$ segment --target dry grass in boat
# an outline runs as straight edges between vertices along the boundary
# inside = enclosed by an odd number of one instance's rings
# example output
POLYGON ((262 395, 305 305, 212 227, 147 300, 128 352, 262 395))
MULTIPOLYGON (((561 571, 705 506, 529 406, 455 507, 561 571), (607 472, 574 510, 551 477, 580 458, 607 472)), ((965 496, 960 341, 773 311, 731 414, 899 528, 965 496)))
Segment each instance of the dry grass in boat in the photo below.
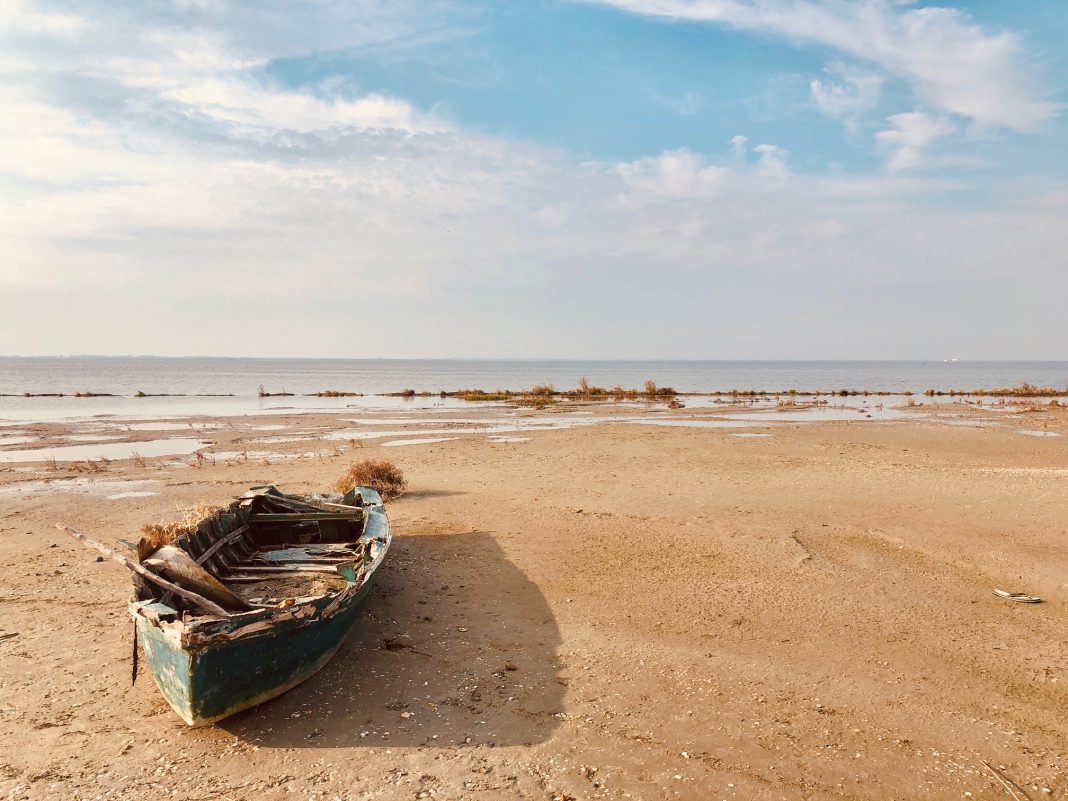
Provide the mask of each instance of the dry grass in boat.
POLYGON ((138 547, 138 558, 142 559, 164 545, 170 544, 179 537, 194 531, 200 522, 220 511, 220 507, 211 505, 202 505, 193 507, 179 508, 174 520, 147 524, 141 528, 142 539, 138 547))
POLYGON ((334 487, 336 491, 344 493, 356 486, 368 486, 378 491, 384 500, 391 500, 400 496, 407 487, 407 482, 401 470, 393 463, 387 460, 373 460, 369 459, 354 463, 337 482, 334 487))

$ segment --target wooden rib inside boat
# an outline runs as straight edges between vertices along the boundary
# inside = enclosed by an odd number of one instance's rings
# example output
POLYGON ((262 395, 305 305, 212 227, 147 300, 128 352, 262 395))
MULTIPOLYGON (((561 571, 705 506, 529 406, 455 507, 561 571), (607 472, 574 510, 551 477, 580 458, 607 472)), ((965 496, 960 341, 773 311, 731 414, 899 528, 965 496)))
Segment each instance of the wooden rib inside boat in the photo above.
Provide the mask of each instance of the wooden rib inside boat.
POLYGON ((190 726, 211 723, 280 694, 316 673, 333 656, 356 620, 357 612, 389 547, 392 533, 377 491, 361 486, 346 494, 286 495, 271 485, 255 488, 195 526, 168 546, 160 547, 144 539, 138 544, 138 562, 181 592, 165 590, 148 575, 134 573, 135 597, 129 607, 154 678, 166 700, 190 726), (225 615, 204 611, 221 608, 225 615))

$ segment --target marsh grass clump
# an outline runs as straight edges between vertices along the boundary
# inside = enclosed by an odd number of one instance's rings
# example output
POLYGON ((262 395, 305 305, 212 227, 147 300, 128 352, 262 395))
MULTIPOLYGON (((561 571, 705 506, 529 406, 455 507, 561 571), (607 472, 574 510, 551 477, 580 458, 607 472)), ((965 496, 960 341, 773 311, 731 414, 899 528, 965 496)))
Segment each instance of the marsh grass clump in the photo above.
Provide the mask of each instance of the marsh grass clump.
POLYGON ((131 459, 136 467, 145 468, 147 467, 147 461, 145 456, 134 450, 131 454, 131 459))
POLYGON ((1004 387, 991 389, 979 388, 968 390, 951 389, 947 391, 931 389, 926 390, 924 394, 929 397, 942 396, 973 396, 1030 398, 1043 397, 1068 397, 1068 389, 1059 389, 1051 387, 1040 387, 1024 382, 1016 386, 1009 388, 1004 387))
POLYGON ((554 397, 525 395, 513 395, 509 401, 518 406, 532 407, 536 410, 552 405, 556 404, 560 401, 554 397))
POLYGON ((283 386, 280 392, 267 392, 263 384, 258 387, 257 395, 261 398, 270 397, 290 397, 294 396, 294 393, 290 392, 283 386))
POLYGON ((547 381, 543 384, 536 385, 530 390, 529 394, 534 396, 551 397, 555 394, 553 383, 547 381))
POLYGON ((678 394, 672 387, 658 387, 654 381, 647 379, 644 383, 644 394, 648 397, 673 397, 678 394))
POLYGON ((354 463, 334 485, 335 491, 345 493, 357 486, 368 486, 376 490, 384 500, 391 500, 400 496, 407 489, 408 483, 402 472, 394 463, 387 460, 377 460, 369 459, 354 463))
POLYGON ((592 385, 586 376, 582 376, 579 380, 577 388, 572 390, 567 391, 562 394, 570 398, 580 398, 587 399, 604 397, 608 395, 609 391, 605 388, 592 385))
POLYGON ((495 392, 486 392, 480 389, 464 389, 457 392, 456 397, 466 401, 502 401, 511 399, 513 394, 509 391, 499 389, 495 392))

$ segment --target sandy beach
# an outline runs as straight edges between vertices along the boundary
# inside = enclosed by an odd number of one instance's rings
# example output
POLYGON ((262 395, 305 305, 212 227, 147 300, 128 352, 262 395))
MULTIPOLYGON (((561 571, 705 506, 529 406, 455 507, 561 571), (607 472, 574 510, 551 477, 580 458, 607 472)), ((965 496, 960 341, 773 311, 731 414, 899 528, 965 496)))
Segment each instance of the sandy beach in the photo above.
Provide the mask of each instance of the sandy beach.
POLYGON ((780 414, 733 408, 554 407, 516 412, 506 407, 414 413, 305 413, 128 423, 119 420, 11 425, 0 454, 30 445, 119 447, 109 464, 66 450, 55 465, 0 460, 0 796, 12 799, 783 799, 1054 799, 1068 795, 1068 547, 1068 412, 1039 403, 998 409, 956 403, 907 409, 780 414), (355 459, 390 458, 406 472, 411 489, 388 507, 397 538, 357 628, 322 673, 274 701, 204 729, 187 729, 164 703, 144 665, 132 688, 128 575, 53 529, 60 520, 120 549, 145 523, 171 519, 184 507, 224 504, 251 485, 269 482, 296 493, 327 488, 355 459), (1044 604, 1018 604, 992 595, 996 587, 1042 596, 1044 604), (150 456, 167 439, 187 439, 186 452, 150 456))

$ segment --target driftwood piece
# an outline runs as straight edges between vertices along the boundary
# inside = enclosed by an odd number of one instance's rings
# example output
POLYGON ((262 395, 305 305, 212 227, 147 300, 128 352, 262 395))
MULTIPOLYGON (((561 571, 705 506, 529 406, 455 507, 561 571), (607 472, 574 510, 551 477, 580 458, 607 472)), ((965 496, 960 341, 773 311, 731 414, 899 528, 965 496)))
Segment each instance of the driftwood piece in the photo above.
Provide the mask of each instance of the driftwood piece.
POLYGON ((219 605, 197 594, 179 586, 157 575, 139 564, 116 553, 106 546, 63 524, 56 522, 56 527, 89 547, 98 551, 107 557, 123 565, 143 578, 185 599, 195 606, 210 614, 222 617, 226 617, 230 614, 219 605))
POLYGON ((982 760, 982 763, 995 777, 1009 793, 1015 801, 1022 801, 1013 788, 1013 784, 1006 780, 1002 773, 985 760, 982 760))
POLYGON ((141 565, 187 589, 225 608, 241 611, 250 611, 250 607, 243 601, 232 593, 226 586, 207 570, 196 562, 186 551, 173 545, 164 545, 155 551, 150 557, 141 560, 141 565))

